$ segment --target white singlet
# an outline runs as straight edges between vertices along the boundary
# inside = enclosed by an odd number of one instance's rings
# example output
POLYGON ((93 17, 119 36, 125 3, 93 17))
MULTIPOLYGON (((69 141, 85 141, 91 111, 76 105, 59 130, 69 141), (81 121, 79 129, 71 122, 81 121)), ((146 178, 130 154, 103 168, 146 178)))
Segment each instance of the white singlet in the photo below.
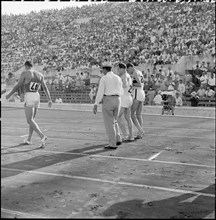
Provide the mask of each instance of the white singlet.
MULTIPOLYGON (((139 101, 144 102, 145 100, 144 84, 144 78, 142 72, 141 72, 138 70, 136 70, 138 78, 139 78, 141 83, 141 87, 139 87, 133 86, 133 99, 135 99, 139 101)), ((136 83, 137 82, 135 77, 133 77, 133 83, 136 83)))
POLYGON ((121 95, 121 107, 126 108, 132 107, 131 106, 133 102, 132 93, 133 89, 132 84, 132 80, 129 74, 127 73, 126 73, 121 76, 122 82, 126 81, 126 86, 124 89, 123 87, 124 93, 125 94, 121 95))

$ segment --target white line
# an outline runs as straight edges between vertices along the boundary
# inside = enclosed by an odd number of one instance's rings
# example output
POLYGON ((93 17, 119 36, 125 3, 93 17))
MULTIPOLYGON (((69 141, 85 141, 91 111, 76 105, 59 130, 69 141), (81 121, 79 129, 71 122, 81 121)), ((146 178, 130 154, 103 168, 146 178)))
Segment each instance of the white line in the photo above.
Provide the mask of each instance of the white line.
MULTIPOLYGON (((54 176, 61 177, 76 179, 82 180, 86 180, 98 182, 108 183, 121 185, 125 185, 130 186, 143 188, 154 189, 165 191, 168 191, 183 194, 187 193, 189 194, 200 195, 210 197, 215 197, 215 195, 213 194, 204 193, 200 192, 189 191, 185 190, 175 189, 163 187, 154 186, 142 184, 136 184, 127 182, 119 181, 106 180, 95 178, 86 177, 82 176, 75 176, 63 174, 59 174, 46 172, 38 171, 32 171, 20 169, 16 169, 4 168, 2 166, 2 169, 6 170, 17 171, 21 171, 26 173, 30 173, 37 174, 54 176)), ((4 182, 4 178, 2 181, 4 182)))
POLYGON ((163 150, 159 152, 150 157, 148 160, 153 160, 154 159, 161 154, 164 150, 163 150))
MULTIPOLYGON (((179 165, 190 166, 198 167, 209 168, 215 168, 215 166, 204 165, 187 163, 177 162, 167 161, 153 160, 138 158, 121 157, 117 156, 110 156, 98 154, 80 153, 65 152, 59 151, 51 151, 44 149, 41 150, 44 152, 58 154, 75 155, 79 155, 84 156, 104 158, 112 159, 129 160, 135 161, 150 162, 156 163, 169 164, 179 165)), ((22 148, 22 150, 28 150, 30 149, 25 148, 22 148)), ((7 148, 2 148, 2 150, 5 149, 9 149, 7 148)))
MULTIPOLYGON (((182 138, 197 139, 214 140, 216 138, 214 137, 208 137, 192 136, 187 136, 171 135, 167 135, 166 133, 166 137, 177 138, 182 138)), ((67 130, 68 133, 68 131, 76 133, 80 133, 84 134, 85 133, 100 134, 104 134, 106 133, 96 132, 92 132, 77 130, 67 130)), ((154 134, 148 134, 146 133, 145 132, 144 137, 147 136, 151 136, 164 137, 164 135, 154 134)), ((49 136, 55 139, 57 139, 61 140, 64 138, 60 138, 51 136, 49 136)), ((6 135, 2 134, 0 135, 7 136, 16 136, 14 135, 6 135)), ((55 131, 62 132, 60 131, 65 132, 62 130, 57 130, 55 131)), ((4 127, 10 129, 12 128, 6 127, 4 127)), ((20 130, 20 128, 17 128, 17 130, 20 130)), ((50 131, 52 131, 51 129, 50 131)), ((3 131, 3 128, 2 129, 3 131)))
MULTIPOLYGON (((153 128, 158 129, 163 129, 167 130, 165 129, 174 130, 174 129, 177 130, 181 129, 184 130, 192 130, 199 131, 201 130, 214 131, 214 128, 210 129, 211 128, 191 128, 175 127, 170 127, 162 126, 164 127, 158 126, 144 126, 144 129, 153 129, 151 128, 155 129, 153 128)), ((56 125, 56 123, 42 123, 38 122, 38 124, 49 124, 56 125)), ((6 128, 9 129, 11 128, 18 129, 13 127, 15 126, 11 127, 4 127, 3 125, 3 128, 6 128)), ((52 129, 52 131, 59 131, 59 130, 52 129)), ((68 131, 69 130, 65 130, 61 129, 60 131, 68 131)), ((10 122, 10 124, 13 124, 13 122, 10 122)), ((23 127, 23 129, 25 128, 27 127, 23 127)), ((18 124, 20 124, 19 122, 18 124)), ((90 123, 89 125, 91 125, 90 123)))
MULTIPOLYGON (((156 114, 152 113, 148 113, 142 112, 142 115, 152 116, 167 117, 178 118, 176 117, 191 118, 198 118, 211 119, 215 119, 215 116, 214 115, 210 117, 202 116, 195 116, 179 115, 172 116, 168 115, 162 115, 159 113, 156 114)), ((84 112, 92 112, 92 109, 57 109, 53 108, 49 109, 45 107, 44 109, 44 107, 40 107, 40 110, 62 111, 67 111, 84 112)), ((21 106, 10 106, 12 105, 8 106, 3 104, 2 107, 6 107, 7 109, 7 107, 24 108, 21 106)), ((214 107, 210 108, 207 109, 214 109, 214 107)), ((102 113, 101 114, 103 113, 99 111, 98 113, 102 113)), ((143 106, 144 108, 146 107, 144 106, 143 106)), ((92 107, 93 109, 93 106, 92 107)))
POLYGON ((19 136, 21 137, 25 137, 29 135, 27 134, 25 135, 19 136))
POLYGON ((1 212, 4 212, 9 214, 18 215, 22 215, 22 217, 26 217, 25 218, 27 217, 38 218, 50 218, 47 216, 40 216, 29 213, 26 213, 18 211, 11 210, 3 208, 1 208, 1 212))

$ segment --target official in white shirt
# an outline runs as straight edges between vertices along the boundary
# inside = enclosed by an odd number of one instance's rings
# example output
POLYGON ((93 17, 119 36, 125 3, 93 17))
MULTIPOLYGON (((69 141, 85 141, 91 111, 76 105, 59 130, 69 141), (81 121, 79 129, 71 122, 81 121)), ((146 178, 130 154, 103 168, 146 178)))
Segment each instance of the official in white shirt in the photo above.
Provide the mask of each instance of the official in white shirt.
POLYGON ((98 113, 97 112, 97 107, 102 101, 102 110, 104 121, 106 131, 109 141, 109 145, 105 146, 106 149, 116 149, 118 145, 122 142, 117 122, 117 118, 119 114, 121 105, 121 101, 120 97, 123 93, 123 87, 121 78, 117 75, 111 71, 112 67, 111 63, 107 62, 105 62, 102 66, 102 71, 105 75, 101 77, 99 84, 98 91, 96 96, 95 103, 93 109, 94 114, 98 113))

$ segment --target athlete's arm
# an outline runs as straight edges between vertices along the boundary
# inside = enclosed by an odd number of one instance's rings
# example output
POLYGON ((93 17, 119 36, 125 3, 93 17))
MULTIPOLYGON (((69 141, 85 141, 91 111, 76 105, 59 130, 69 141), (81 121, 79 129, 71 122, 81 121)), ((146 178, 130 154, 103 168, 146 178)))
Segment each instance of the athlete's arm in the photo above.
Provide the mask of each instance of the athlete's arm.
POLYGON ((138 76, 137 71, 136 73, 135 71, 134 76, 137 82, 132 84, 134 85, 132 86, 138 87, 142 87, 141 82, 141 80, 138 76))
POLYGON ((123 87, 124 88, 126 88, 128 86, 129 82, 128 83, 128 78, 124 75, 122 79, 123 87))
POLYGON ((12 95, 16 92, 17 92, 20 87, 24 84, 25 78, 25 72, 22 72, 22 73, 18 82, 14 87, 9 93, 9 94, 6 95, 6 99, 9 99, 11 95, 12 95))
POLYGON ((52 101, 49 90, 48 89, 43 76, 42 75, 42 79, 41 84, 44 91, 45 92, 48 99, 48 102, 51 103, 52 103, 52 101))

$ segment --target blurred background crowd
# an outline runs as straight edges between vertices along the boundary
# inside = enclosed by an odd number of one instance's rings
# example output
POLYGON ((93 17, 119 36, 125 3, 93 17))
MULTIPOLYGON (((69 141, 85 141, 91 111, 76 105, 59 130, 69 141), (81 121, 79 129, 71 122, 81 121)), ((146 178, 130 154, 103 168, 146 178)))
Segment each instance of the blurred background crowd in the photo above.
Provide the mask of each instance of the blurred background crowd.
POLYGON ((215 61, 212 65, 208 60, 194 63, 193 71, 185 73, 184 77, 180 76, 177 71, 172 69, 172 65, 176 64, 182 56, 193 55, 211 55, 215 57, 215 4, 202 2, 184 4, 169 2, 164 3, 160 2, 149 3, 115 3, 106 3, 98 5, 87 5, 80 8, 70 7, 59 10, 44 10, 37 13, 33 12, 25 15, 2 15, 1 68, 2 78, 7 78, 9 73, 12 74, 21 68, 26 60, 32 60, 35 65, 42 65, 44 71, 50 72, 58 70, 58 77, 51 79, 47 79, 47 83, 51 91, 62 90, 69 92, 74 90, 83 88, 90 85, 90 77, 89 73, 79 72, 73 77, 67 76, 60 74, 64 70, 73 70, 77 68, 90 68, 99 67, 103 61, 108 61, 115 62, 119 61, 127 63, 131 62, 136 65, 145 64, 149 64, 155 67, 142 70, 145 81, 145 89, 148 99, 147 104, 153 104, 152 99, 161 91, 173 89, 180 94, 183 99, 194 91, 201 96, 209 97, 208 89, 212 90, 211 97, 215 95, 215 61), (164 65, 171 65, 165 70, 164 65))

